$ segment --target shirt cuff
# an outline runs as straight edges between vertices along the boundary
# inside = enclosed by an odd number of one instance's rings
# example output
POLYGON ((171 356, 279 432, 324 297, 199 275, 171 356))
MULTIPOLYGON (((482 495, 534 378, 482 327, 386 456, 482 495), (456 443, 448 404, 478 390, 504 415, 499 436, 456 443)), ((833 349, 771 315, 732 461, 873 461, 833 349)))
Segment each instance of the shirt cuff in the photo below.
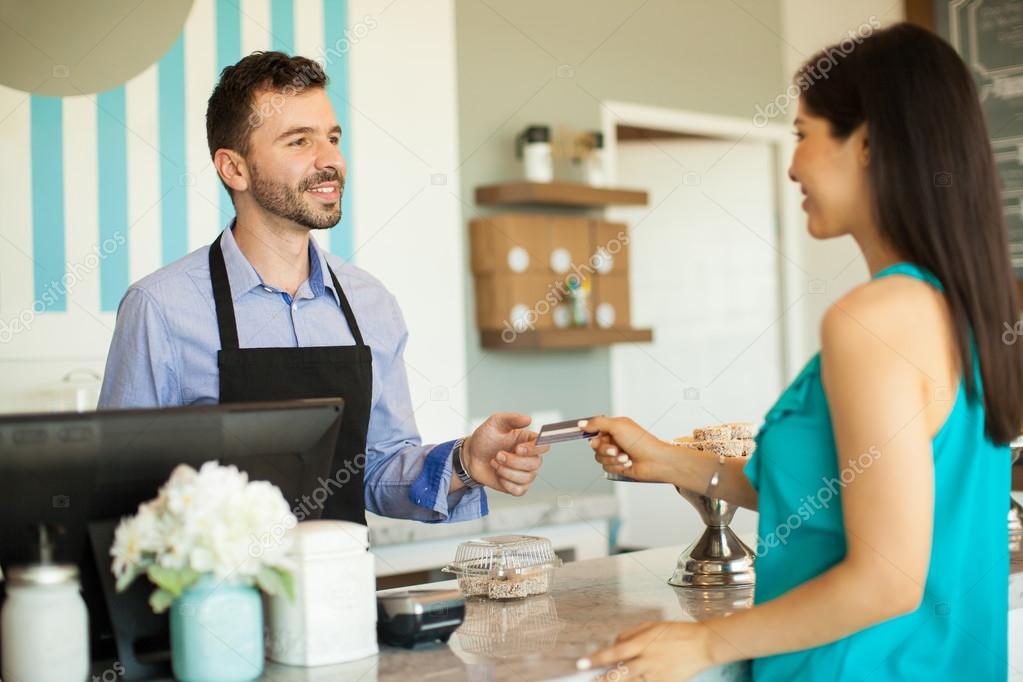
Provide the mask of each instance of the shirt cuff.
POLYGON ((438 513, 438 518, 426 522, 432 523, 453 522, 476 519, 488 513, 487 497, 483 487, 472 489, 463 488, 448 494, 453 473, 451 453, 458 440, 454 440, 435 445, 426 456, 421 473, 412 483, 409 489, 409 499, 412 503, 438 513))

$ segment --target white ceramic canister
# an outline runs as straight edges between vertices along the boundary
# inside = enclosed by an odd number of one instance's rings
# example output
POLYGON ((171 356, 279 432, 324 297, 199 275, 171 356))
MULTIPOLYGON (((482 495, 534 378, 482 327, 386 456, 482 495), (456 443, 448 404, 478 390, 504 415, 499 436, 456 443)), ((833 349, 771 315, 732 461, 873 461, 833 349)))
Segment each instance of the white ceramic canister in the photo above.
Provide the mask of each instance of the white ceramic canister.
POLYGON ((87 608, 81 596, 77 566, 65 564, 40 563, 10 568, 6 575, 6 598, 0 616, 0 631, 2 635, 2 678, 6 680, 31 680, 35 682, 66 682, 72 680, 86 680, 89 673, 90 659, 87 608))
POLYGON ((371 656, 378 652, 376 625, 377 618, 376 587, 373 556, 368 551, 368 528, 360 524, 341 521, 316 520, 300 523, 289 532, 293 539, 290 557, 295 564, 293 601, 282 595, 268 598, 266 603, 268 632, 267 655, 272 660, 289 665, 308 666, 330 665, 371 656))
POLYGON ((540 125, 532 125, 527 128, 517 137, 516 142, 517 156, 522 159, 525 180, 535 182, 551 182, 553 178, 553 160, 549 127, 540 125))
POLYGON ((603 133, 599 131, 595 131, 591 133, 592 139, 592 147, 585 161, 585 178, 588 185, 600 187, 606 185, 605 163, 606 165, 603 133))

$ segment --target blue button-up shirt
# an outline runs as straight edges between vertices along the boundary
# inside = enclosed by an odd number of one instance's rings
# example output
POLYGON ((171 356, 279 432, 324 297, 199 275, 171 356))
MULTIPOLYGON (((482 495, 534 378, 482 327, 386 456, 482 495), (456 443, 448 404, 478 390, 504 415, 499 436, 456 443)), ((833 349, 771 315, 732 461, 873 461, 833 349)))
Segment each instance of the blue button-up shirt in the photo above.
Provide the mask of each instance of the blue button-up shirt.
MULTIPOLYGON (((235 307, 240 348, 338 346, 356 343, 346 322, 327 267, 328 261, 347 297, 373 359, 372 409, 368 428, 364 496, 367 510, 380 515, 434 522, 470 520, 487 513, 487 500, 482 488, 448 493, 452 473, 450 453, 455 441, 423 446, 414 418, 403 355, 409 334, 396 299, 376 278, 333 255, 320 252, 310 239, 310 275, 293 296, 265 284, 234 241, 232 229, 225 229, 221 243, 235 307)), ((219 403, 219 379, 217 354, 221 347, 208 264, 209 247, 204 247, 132 284, 120 303, 99 403, 100 408, 156 407, 219 403)))

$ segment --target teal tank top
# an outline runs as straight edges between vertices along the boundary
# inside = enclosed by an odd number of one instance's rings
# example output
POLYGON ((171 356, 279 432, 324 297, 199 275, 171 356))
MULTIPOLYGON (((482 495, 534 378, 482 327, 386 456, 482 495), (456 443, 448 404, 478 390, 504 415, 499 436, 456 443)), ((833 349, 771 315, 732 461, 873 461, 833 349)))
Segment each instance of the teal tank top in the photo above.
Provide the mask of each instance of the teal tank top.
MULTIPOLYGON (((1005 680, 1007 675, 1008 579, 1009 564, 1006 517, 1010 484, 1009 447, 992 444, 984 432, 984 401, 969 398, 961 379, 950 415, 932 441, 935 475, 933 540, 924 596, 919 609, 816 648, 756 659, 751 664, 754 680, 1005 680)), ((756 449, 744 470, 759 495, 755 604, 768 602, 829 569, 845 557, 846 545, 841 507, 841 488, 855 476, 856 466, 867 467, 879 451, 864 453, 839 470, 830 412, 822 383, 819 353, 812 358, 769 411, 756 438, 756 449)), ((898 263, 875 274, 874 279, 899 274, 922 280, 944 291, 934 274, 910 263, 898 263)), ((975 352, 973 370, 979 381, 979 365, 975 352)))

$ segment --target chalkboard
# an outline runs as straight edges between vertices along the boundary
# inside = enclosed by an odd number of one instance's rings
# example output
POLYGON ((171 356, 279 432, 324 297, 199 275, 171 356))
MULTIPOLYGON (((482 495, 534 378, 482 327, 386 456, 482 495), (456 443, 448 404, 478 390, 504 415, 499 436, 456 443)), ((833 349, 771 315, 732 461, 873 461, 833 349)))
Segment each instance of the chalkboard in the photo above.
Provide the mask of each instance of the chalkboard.
POLYGON ((990 134, 993 152, 1002 182, 1004 211, 1008 228, 1011 256, 1017 279, 1023 279, 1023 0, 934 0, 934 29, 957 50, 971 70, 977 83, 990 134))

